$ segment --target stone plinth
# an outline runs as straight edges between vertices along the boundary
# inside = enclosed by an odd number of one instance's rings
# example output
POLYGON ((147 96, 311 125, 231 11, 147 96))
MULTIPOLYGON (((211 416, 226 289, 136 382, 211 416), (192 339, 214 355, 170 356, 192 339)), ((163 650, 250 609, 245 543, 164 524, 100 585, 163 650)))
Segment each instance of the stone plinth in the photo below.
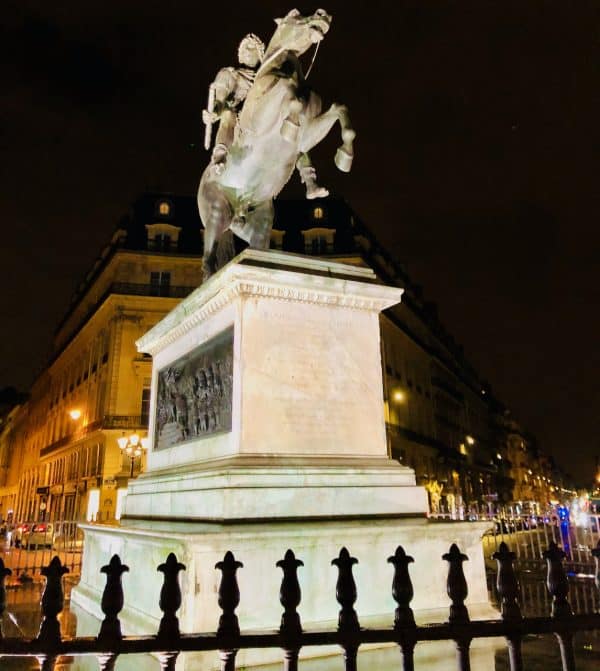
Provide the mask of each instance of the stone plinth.
POLYGON ((385 428, 379 323, 380 311, 400 301, 402 290, 377 284, 372 270, 288 254, 247 250, 193 293, 138 342, 139 350, 153 355, 152 404, 149 435, 154 449, 148 454, 147 472, 129 485, 124 519, 224 520, 321 517, 325 518, 361 515, 424 515, 427 510, 426 491, 416 486, 413 471, 388 458, 385 428), (231 367, 227 362, 226 345, 218 345, 218 407, 229 430, 220 430, 218 418, 212 431, 206 431, 201 399, 182 409, 188 434, 171 447, 164 445, 177 429, 177 407, 163 410, 174 415, 162 424, 158 415, 159 379, 176 362, 198 359, 201 364, 186 364, 191 382, 178 384, 198 400, 207 386, 198 369, 209 370, 211 343, 231 341, 231 367), (230 396, 231 409, 223 411, 223 395, 230 396), (225 378, 230 367, 233 379, 225 378))

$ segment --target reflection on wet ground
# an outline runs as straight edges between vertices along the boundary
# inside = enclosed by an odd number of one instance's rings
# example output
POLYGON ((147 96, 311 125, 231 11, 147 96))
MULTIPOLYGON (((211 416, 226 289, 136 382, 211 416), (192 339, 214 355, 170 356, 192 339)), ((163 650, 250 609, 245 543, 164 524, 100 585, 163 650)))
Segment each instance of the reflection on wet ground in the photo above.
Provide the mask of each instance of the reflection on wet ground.
MULTIPOLYGON (((38 582, 8 588, 7 608, 2 623, 5 636, 34 638, 39 630, 41 586, 38 582)), ((553 636, 528 636, 523 645, 524 664, 527 671, 562 671, 558 644, 553 636)), ((530 616, 549 614, 550 603, 542 576, 522 575, 521 580, 523 614, 530 616)), ((418 644, 415 657, 415 668, 430 671, 440 668, 449 671, 455 668, 453 643, 441 645, 418 644)), ((499 640, 486 648, 475 640, 472 658, 472 671, 509 671, 508 656, 503 642, 499 640)), ((99 622, 76 607, 70 607, 68 598, 70 590, 66 588, 66 608, 60 617, 63 636, 95 635, 99 628, 99 622)), ((600 632, 585 632, 577 635, 575 641, 577 667, 579 671, 597 671, 600 667, 600 632)), ((395 647, 364 651, 359 656, 359 668, 363 670, 396 671, 401 668, 400 655, 395 647)), ((575 612, 599 610, 600 600, 591 578, 572 578, 570 600, 575 612)), ((148 655, 131 655, 119 658, 116 667, 117 671, 158 671, 160 667, 156 659, 148 655)), ((99 662, 93 657, 63 658, 56 671, 97 671, 99 662)), ((342 667, 340 656, 305 660, 301 662, 302 671, 339 671, 342 667)), ((2 671, 26 671, 40 668, 35 658, 3 658, 1 664, 2 671)), ((281 669, 279 664, 262 669, 281 669)), ((215 652, 214 668, 218 668, 218 659, 215 652)), ((494 600, 494 589, 490 581, 491 596, 494 600)))

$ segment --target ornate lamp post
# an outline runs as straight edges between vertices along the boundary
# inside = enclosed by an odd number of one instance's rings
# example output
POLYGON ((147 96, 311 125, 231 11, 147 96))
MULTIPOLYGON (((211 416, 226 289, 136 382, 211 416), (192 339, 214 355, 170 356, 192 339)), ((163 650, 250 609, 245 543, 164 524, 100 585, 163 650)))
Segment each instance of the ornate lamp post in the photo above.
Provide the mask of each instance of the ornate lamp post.
POLYGON ((135 459, 142 456, 143 452, 147 450, 148 446, 148 437, 142 438, 136 433, 134 433, 128 436, 122 435, 117 441, 122 453, 127 455, 130 460, 131 465, 130 478, 133 478, 134 470, 134 465, 135 459))

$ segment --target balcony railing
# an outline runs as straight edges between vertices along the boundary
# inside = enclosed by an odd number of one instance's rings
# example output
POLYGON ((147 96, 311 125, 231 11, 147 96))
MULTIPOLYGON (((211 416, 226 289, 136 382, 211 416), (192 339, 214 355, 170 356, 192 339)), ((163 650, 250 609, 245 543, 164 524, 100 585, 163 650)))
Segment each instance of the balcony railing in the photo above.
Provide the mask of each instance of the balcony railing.
MULTIPOLYGON (((116 554, 101 570, 107 577, 101 604, 104 617, 97 637, 62 639, 58 617, 63 607, 62 577, 67 571, 57 556, 42 571, 48 582, 41 602, 42 622, 38 637, 32 640, 0 637, 0 656, 36 656, 43 671, 54 671, 59 656, 96 654, 102 671, 112 670, 119 655, 137 653, 155 653, 165 671, 174 671, 178 654, 189 651, 219 651, 221 671, 235 671, 236 655, 239 649, 281 648, 285 671, 297 671, 300 650, 305 646, 341 646, 346 671, 356 671, 358 649, 363 644, 396 643, 400 648, 403 671, 414 671, 414 649, 420 641, 455 641, 459 671, 470 671, 470 644, 476 638, 504 637, 507 643, 511 671, 520 671, 524 668, 521 650, 522 639, 529 634, 554 633, 558 641, 563 671, 575 671, 573 637, 576 632, 600 629, 600 613, 574 614, 568 599, 569 585, 563 565, 564 552, 553 542, 543 554, 547 564, 547 585, 552 601, 550 617, 523 617, 519 603, 519 588, 513 565, 515 556, 504 542, 494 556, 498 569, 496 585, 501 605, 501 619, 471 621, 465 602, 468 589, 462 565, 467 558, 454 543, 442 558, 448 563, 447 592, 451 602, 448 622, 417 626, 410 604, 414 592, 408 569, 413 560, 400 545, 387 562, 393 565, 392 595, 397 604, 392 625, 381 628, 361 628, 355 608, 357 592, 352 572, 357 561, 344 547, 331 563, 339 569, 335 595, 340 607, 337 629, 304 630, 297 609, 302 599, 297 572, 303 564, 290 549, 276 565, 284 572, 278 599, 284 610, 279 631, 241 634, 236 609, 241 600, 236 573, 243 566, 229 550, 215 568, 222 572, 217 601, 222 611, 216 633, 181 634, 176 613, 183 601, 177 575, 185 568, 172 552, 157 570, 165 575, 158 602, 163 615, 156 635, 123 637, 118 616, 124 604, 121 574, 129 570, 116 554)), ((0 559, 0 620, 6 603, 4 581, 11 572, 0 559)), ((596 587, 600 589, 600 545, 594 552, 596 563, 596 587)))
POLYGON ((111 284, 105 295, 112 293, 114 294, 144 296, 157 296, 175 298, 183 298, 190 294, 196 287, 169 285, 161 285, 143 284, 120 282, 116 282, 111 284))
POLYGON ((40 456, 44 457, 72 442, 79 440, 98 430, 107 429, 126 429, 124 430, 138 429, 142 430, 147 428, 147 418, 140 415, 133 416, 127 415, 105 415, 102 420, 97 420, 86 425, 77 431, 62 437, 51 444, 45 447, 40 450, 40 456))

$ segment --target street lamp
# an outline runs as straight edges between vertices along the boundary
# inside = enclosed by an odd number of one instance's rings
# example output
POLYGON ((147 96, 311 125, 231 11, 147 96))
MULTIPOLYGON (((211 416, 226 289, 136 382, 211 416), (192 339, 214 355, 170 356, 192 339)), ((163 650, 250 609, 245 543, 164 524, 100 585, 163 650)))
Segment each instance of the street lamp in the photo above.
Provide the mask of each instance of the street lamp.
POLYGON ((131 463, 130 478, 133 478, 135 459, 141 456, 148 446, 148 438, 141 438, 138 434, 134 433, 128 436, 122 435, 117 441, 122 453, 127 455, 131 463))

